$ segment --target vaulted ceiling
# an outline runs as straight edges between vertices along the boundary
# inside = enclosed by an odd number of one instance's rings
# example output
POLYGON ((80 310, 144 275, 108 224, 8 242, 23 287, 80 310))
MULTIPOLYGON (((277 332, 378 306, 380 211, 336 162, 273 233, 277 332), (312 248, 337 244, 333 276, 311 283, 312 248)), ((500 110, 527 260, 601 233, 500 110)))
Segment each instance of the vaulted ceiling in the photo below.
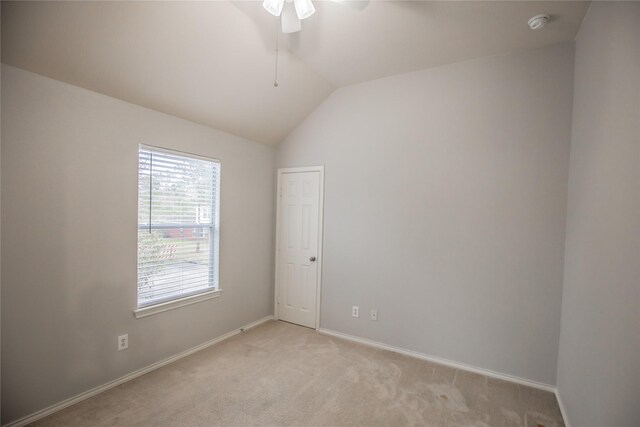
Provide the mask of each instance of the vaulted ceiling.
POLYGON ((392 75, 474 58, 547 45, 574 39, 588 6, 588 2, 572 1, 494 1, 446 2, 392 1, 336 2, 315 0, 317 13, 304 21, 301 34, 279 35, 278 88, 273 87, 277 20, 262 9, 261 2, 250 1, 228 2, 2 2, 2 62, 59 80, 267 144, 277 144, 337 87, 392 75), (539 13, 549 13, 553 20, 544 30, 532 31, 527 26, 528 18, 539 13))

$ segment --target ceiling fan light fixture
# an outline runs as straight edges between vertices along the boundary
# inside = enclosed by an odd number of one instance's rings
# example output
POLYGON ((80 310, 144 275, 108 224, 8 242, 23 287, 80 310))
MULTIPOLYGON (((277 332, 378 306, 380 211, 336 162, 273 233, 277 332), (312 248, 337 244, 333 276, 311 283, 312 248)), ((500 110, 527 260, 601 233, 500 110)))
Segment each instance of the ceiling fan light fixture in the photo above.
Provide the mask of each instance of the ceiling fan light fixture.
POLYGON ((279 16, 281 15, 284 3, 284 0, 264 0, 263 4, 263 8, 271 14, 275 16, 279 16))
POLYGON ((315 13, 315 8, 311 0, 294 0, 294 3, 297 16, 301 20, 309 17, 315 13))

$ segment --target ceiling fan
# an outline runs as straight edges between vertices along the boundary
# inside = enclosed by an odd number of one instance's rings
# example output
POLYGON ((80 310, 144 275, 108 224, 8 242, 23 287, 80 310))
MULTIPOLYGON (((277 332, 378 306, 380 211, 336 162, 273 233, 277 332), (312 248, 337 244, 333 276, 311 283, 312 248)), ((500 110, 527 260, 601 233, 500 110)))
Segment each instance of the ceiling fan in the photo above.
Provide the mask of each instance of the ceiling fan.
MULTIPOLYGON (((301 31, 301 22, 315 13, 315 8, 311 0, 263 0, 263 8, 276 17, 281 17, 281 27, 283 33, 293 33, 301 31)), ((332 0, 336 3, 346 4, 356 9, 362 10, 367 6, 369 0, 350 1, 340 0, 332 0)))
POLYGON ((281 16, 282 33, 290 33, 299 32, 301 29, 301 21, 315 13, 315 8, 311 0, 264 0, 263 5, 264 9, 276 17, 281 16))

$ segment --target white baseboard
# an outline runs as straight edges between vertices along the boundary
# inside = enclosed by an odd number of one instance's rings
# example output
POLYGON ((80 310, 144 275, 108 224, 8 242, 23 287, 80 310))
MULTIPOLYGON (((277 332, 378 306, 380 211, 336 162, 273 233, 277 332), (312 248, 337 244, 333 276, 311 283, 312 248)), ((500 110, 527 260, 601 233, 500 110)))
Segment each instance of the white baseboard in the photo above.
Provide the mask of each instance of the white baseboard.
POLYGON ((211 346, 258 325, 275 318, 270 315, 220 336, 204 343, 167 358, 102 385, 94 388, 58 403, 7 424, 2 427, 19 427, 33 422, 75 404, 150 372, 164 366, 211 346))
POLYGON ((566 409, 564 405, 560 395, 560 391, 556 388, 555 393, 556 397, 562 416, 565 426, 566 427, 571 427, 566 409))
POLYGON ((476 373, 490 377, 512 382, 531 387, 555 393, 556 389, 555 386, 530 380, 469 365, 414 351, 389 345, 375 341, 323 328, 317 329, 321 333, 356 342, 366 345, 406 355, 412 357, 467 371, 476 373))

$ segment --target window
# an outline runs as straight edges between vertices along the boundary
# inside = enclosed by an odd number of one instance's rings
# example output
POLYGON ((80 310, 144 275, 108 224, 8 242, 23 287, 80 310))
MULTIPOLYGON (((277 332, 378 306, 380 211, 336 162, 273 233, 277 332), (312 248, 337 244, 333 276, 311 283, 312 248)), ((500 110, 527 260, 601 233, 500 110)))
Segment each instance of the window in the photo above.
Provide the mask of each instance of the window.
POLYGON ((218 265, 220 166, 218 161, 188 154, 170 151, 153 147, 140 146, 138 165, 138 228, 137 305, 139 309, 207 293, 218 290, 218 265))

